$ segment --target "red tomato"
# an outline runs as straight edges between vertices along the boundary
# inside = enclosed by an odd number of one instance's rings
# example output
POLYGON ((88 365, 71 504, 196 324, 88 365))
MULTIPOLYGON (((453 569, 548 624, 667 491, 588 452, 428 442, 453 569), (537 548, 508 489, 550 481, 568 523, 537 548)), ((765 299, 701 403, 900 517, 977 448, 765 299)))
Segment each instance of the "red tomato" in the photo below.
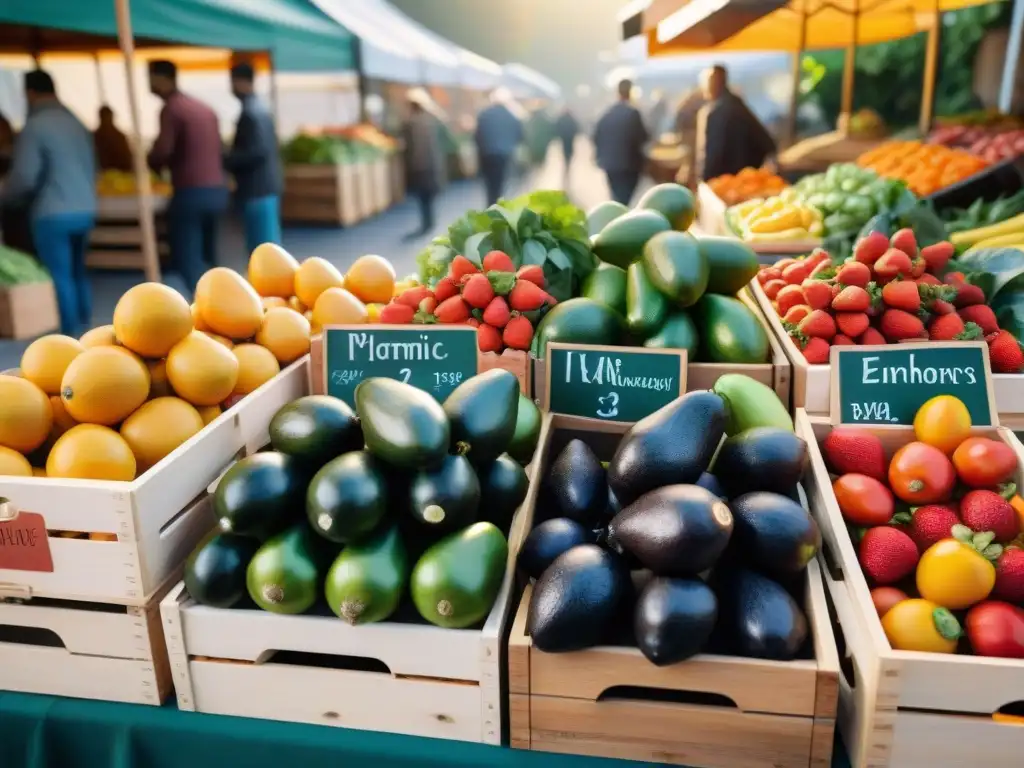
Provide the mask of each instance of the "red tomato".
POLYGON ((894 501, 892 493, 883 483, 867 475, 851 473, 840 476, 833 484, 833 490, 844 519, 848 522, 860 526, 876 526, 888 524, 894 514, 894 501))
POLYGON ((909 599, 909 596, 904 592, 894 587, 888 586, 883 586, 872 589, 870 595, 877 614, 881 619, 892 607, 901 602, 909 599))
POLYGON ((999 601, 983 601, 972 607, 967 614, 966 621, 967 636, 975 653, 980 656, 1024 659, 1024 610, 1011 604, 999 601))
POLYGON ((948 499, 956 482, 956 473, 950 460, 937 448, 921 442, 911 442, 899 449, 891 459, 888 475, 890 487, 895 496, 908 503, 917 506, 939 502, 948 499))
POLYGON ((1005 443, 999 440, 982 437, 972 437, 963 441, 955 450, 952 457, 953 463, 960 480, 968 486, 979 488, 996 486, 1011 479, 1017 469, 1017 459, 1013 450, 1005 443))

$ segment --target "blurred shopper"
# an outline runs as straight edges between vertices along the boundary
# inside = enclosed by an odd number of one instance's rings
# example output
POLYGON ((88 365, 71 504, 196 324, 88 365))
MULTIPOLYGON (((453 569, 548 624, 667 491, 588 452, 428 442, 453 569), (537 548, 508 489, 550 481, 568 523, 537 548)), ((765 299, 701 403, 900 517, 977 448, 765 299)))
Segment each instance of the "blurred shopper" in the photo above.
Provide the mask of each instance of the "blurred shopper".
POLYGON ((669 106, 667 97, 661 90, 655 89, 651 95, 653 104, 648 114, 647 121, 648 130, 651 136, 656 139, 669 128, 666 124, 669 117, 669 106))
POLYGON ((58 101, 52 77, 41 69, 25 73, 24 84, 28 106, 27 121, 15 144, 11 169, 5 180, 0 201, 5 208, 27 205, 36 253, 51 274, 58 299, 62 333, 76 338, 91 326, 91 293, 85 266, 86 252, 90 233, 94 226, 96 207, 95 175, 96 167, 92 135, 79 119, 58 101))
POLYGON ((761 167, 776 151, 776 144, 766 129, 741 98, 729 89, 727 71, 724 66, 716 65, 703 74, 705 104, 698 112, 695 171, 698 179, 709 179, 725 174, 734 174, 746 167, 761 167))
POLYGON ((506 103, 512 97, 503 88, 499 88, 492 95, 490 105, 481 111, 478 117, 475 138, 479 156, 480 170, 484 178, 487 207, 494 204, 502 197, 513 156, 524 138, 523 124, 506 103))
POLYGON ((408 95, 408 117, 403 129, 404 134, 407 188, 420 204, 421 224, 418 230, 408 234, 405 239, 410 240, 418 238, 431 232, 435 226, 434 211, 434 200, 439 190, 442 158, 438 119, 427 109, 429 105, 428 97, 417 88, 408 95))
POLYGON ((281 244, 280 197, 283 183, 276 132, 272 115, 254 93, 254 70, 249 63, 238 63, 231 70, 232 93, 240 100, 242 109, 237 123, 233 146, 224 158, 225 168, 235 176, 237 198, 242 210, 247 250, 250 254, 261 243, 281 244))
POLYGON ((99 124, 93 135, 97 161, 101 170, 113 170, 129 172, 133 169, 133 161, 131 148, 127 136, 119 130, 115 123, 113 110, 109 106, 105 105, 99 109, 99 124))
POLYGON ((579 125, 567 105, 556 122, 556 131, 562 143, 563 154, 565 161, 565 173, 568 175, 574 152, 574 145, 576 136, 579 132, 579 125))
POLYGON ((0 157, 9 157, 13 149, 15 134, 10 122, 4 114, 0 112, 0 157))
POLYGON ((697 129, 697 117, 705 102, 702 89, 698 87, 684 95, 677 106, 674 119, 674 129, 678 136, 683 152, 683 157, 676 177, 676 181, 691 188, 695 187, 694 165, 695 160, 697 129))
POLYGON ((149 165, 157 173, 169 166, 173 188, 173 195, 167 210, 168 233, 173 261, 189 290, 193 290, 202 274, 216 264, 219 221, 227 206, 228 198, 222 162, 222 147, 217 116, 211 108, 194 98, 180 92, 177 87, 177 67, 170 61, 159 60, 149 63, 150 90, 165 102, 160 117, 160 132, 149 154, 149 165))
POLYGON ((619 100, 602 115, 595 129, 594 140, 597 164, 606 174, 613 199, 628 206, 636 189, 645 161, 643 148, 649 137, 639 110, 631 104, 632 84, 630 80, 622 80, 618 87, 619 100))

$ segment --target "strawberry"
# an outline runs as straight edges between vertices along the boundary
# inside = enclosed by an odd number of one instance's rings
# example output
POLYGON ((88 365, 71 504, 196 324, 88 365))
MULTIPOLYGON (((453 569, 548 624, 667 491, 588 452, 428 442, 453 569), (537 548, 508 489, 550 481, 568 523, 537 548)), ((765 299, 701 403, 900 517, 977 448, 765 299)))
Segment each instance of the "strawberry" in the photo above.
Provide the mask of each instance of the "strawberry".
POLYGON ((787 287, 788 284, 782 279, 777 279, 767 282, 764 286, 764 291, 767 297, 771 300, 775 300, 783 288, 787 287))
POLYGON ((403 303, 394 302, 385 306, 381 311, 377 322, 383 324, 412 324, 416 311, 413 307, 403 303))
POLYGON ((798 324, 798 328, 799 332, 808 337, 816 337, 826 339, 830 339, 836 334, 836 323, 832 316, 823 310, 814 310, 798 324))
POLYGON ((960 515, 963 523, 976 533, 991 532, 995 535, 995 540, 1001 543, 1012 541, 1020 531, 1020 521, 1015 511, 1008 501, 996 492, 988 490, 971 490, 960 501, 960 515))
POLYGON ((498 250, 494 250, 487 253, 482 260, 482 267, 484 272, 492 271, 514 273, 516 270, 512 260, 505 252, 498 250))
POLYGON ((840 332, 852 338, 856 338, 865 332, 869 326, 869 319, 867 315, 862 312, 840 312, 835 315, 836 322, 840 332))
POLYGON ((890 280, 900 276, 909 276, 913 268, 910 256, 898 249, 890 248, 873 265, 874 272, 879 278, 890 280))
POLYGON ((836 275, 836 281, 841 284, 848 286, 854 286, 865 287, 871 279, 871 270, 867 265, 857 261, 849 261, 840 267, 836 275))
POLYGON ((1019 605, 1024 603, 1024 550, 1016 547, 1007 547, 996 562, 996 580, 992 591, 991 597, 1011 602, 1019 605))
POLYGON ((832 346, 851 346, 856 345, 856 341, 851 337, 841 333, 837 333, 832 340, 832 346))
POLYGON ((952 303, 959 309, 964 307, 986 303, 986 298, 982 289, 978 286, 965 282, 957 285, 957 291, 952 303))
POLYGON ((801 287, 805 300, 805 304, 809 306, 814 310, 827 309, 832 301, 832 293, 831 286, 822 281, 807 279, 802 282, 801 287))
POLYGON ((861 566, 865 574, 877 584, 884 585, 898 582, 913 572, 916 567, 919 557, 917 546, 908 534, 891 526, 880 526, 867 529, 860 542, 858 555, 861 566))
POLYGON ((865 430, 854 427, 838 426, 830 432, 821 445, 824 456, 832 470, 837 474, 862 474, 887 484, 888 469, 883 446, 879 437, 865 430))
POLYGON ((834 276, 836 271, 835 267, 829 260, 825 260, 814 266, 809 276, 809 279, 825 280, 834 276))
POLYGON ((455 256, 449 268, 449 274, 456 283, 459 283, 465 275, 469 275, 479 273, 480 269, 463 255, 460 254, 455 256))
MULTIPOLYGON (((542 267, 538 265, 528 265, 520 268, 516 275, 519 280, 525 280, 533 283, 541 288, 546 288, 546 281, 542 267)), ((771 279, 782 281, 782 276, 780 270, 775 276, 766 279, 765 282, 771 279)), ((770 268, 765 272, 771 272, 770 268)))
POLYGON ((805 259, 806 263, 813 268, 823 263, 831 263, 831 256, 824 248, 815 248, 805 259))
POLYGON ((943 284, 935 275, 926 272, 925 274, 920 275, 917 279, 917 283, 921 285, 938 286, 943 284))
POLYGON ((513 349, 525 350, 529 349, 532 341, 534 330, 528 318, 522 315, 516 315, 510 319, 503 332, 502 339, 506 346, 513 349))
POLYGON ((480 320, 476 318, 471 316, 466 320, 464 324, 471 327, 475 328, 479 328, 481 324, 480 320))
POLYGON ((922 258, 914 258, 911 262, 912 266, 910 276, 915 279, 919 278, 925 274, 926 268, 926 264, 922 258))
POLYGON ((943 278, 943 283, 949 285, 958 286, 966 282, 966 277, 964 273, 959 271, 954 271, 946 274, 943 278))
POLYGON ((482 316, 483 322, 497 329, 501 329, 505 327, 510 318, 510 313, 508 305, 505 299, 499 296, 495 296, 485 309, 482 316))
POLYGON ((1024 354, 1017 339, 1009 332, 1005 330, 1000 331, 985 338, 989 347, 990 364, 994 373, 1019 373, 1024 367, 1024 354))
POLYGON ((861 336, 858 340, 859 345, 882 345, 887 344, 885 337, 875 328, 869 327, 861 336))
POLYGON ((803 347, 802 352, 808 364, 829 364, 830 350, 829 342, 824 339, 815 337, 809 339, 803 347))
POLYGON ((807 304, 799 304, 790 308, 782 318, 788 323, 795 325, 799 324, 812 310, 807 304))
POLYGON ((857 241, 853 250, 853 259, 858 262, 871 266, 889 249, 889 242, 885 235, 880 232, 874 231, 857 241))
POLYGON ((458 295, 458 287, 455 279, 449 276, 441 279, 434 288, 434 295, 438 302, 440 303, 454 296, 458 295))
POLYGON ((811 271, 811 267, 804 261, 800 261, 787 266, 783 271, 783 278, 789 285, 800 285, 809 275, 811 271))
POLYGON ((762 266, 759 270, 756 276, 757 281, 762 285, 773 279, 782 279, 781 275, 781 271, 777 270, 773 267, 762 266))
POLYGON ((833 299, 831 305, 832 309, 838 312, 862 312, 868 309, 870 305, 870 297, 867 291, 862 287, 851 285, 842 289, 838 295, 833 299))
POLYGON ((929 311, 937 315, 948 315, 956 312, 956 308, 949 302, 941 299, 934 299, 929 306, 929 311))
POLYGON ((778 260, 773 266, 781 271, 783 271, 791 265, 799 263, 801 259, 790 257, 789 257, 778 260))
POLYGON ((998 332, 1000 329, 995 315, 991 308, 983 304, 966 306, 959 311, 959 315, 965 323, 973 323, 977 325, 985 336, 998 332))
POLYGON ((936 341, 958 341, 980 339, 982 335, 978 326, 972 323, 966 325, 958 314, 937 315, 928 326, 929 339, 936 341))
POLYGON ((414 309, 418 308, 421 302, 425 299, 434 295, 430 288, 419 286, 408 289, 400 294, 394 301, 400 304, 403 304, 414 309))
POLYGON ((926 264, 928 272, 935 274, 941 273, 950 259, 954 256, 955 248, 951 242, 944 241, 927 246, 921 249, 919 254, 926 264))
POLYGON ((787 285, 779 291, 775 299, 778 305, 780 315, 784 315, 793 306, 800 304, 808 304, 802 290, 799 285, 787 285))
POLYGON ((880 323, 880 331, 888 341, 893 342, 907 339, 926 338, 926 333, 922 320, 917 316, 898 309, 888 309, 883 314, 880 323))
POLYGON ((920 309, 921 299, 917 284, 911 281, 900 280, 887 283, 882 290, 882 300, 886 306, 895 309, 900 309, 914 314, 920 309))
POLYGON ((922 554, 934 544, 943 539, 952 538, 952 527, 961 523, 960 519, 950 506, 939 504, 932 504, 912 509, 908 533, 922 554))
POLYGON ((462 288, 462 298, 471 307, 477 309, 483 309, 487 307, 496 294, 490 281, 486 275, 482 274, 473 274, 462 288))
POLYGON ((422 300, 418 306, 418 311, 426 315, 430 315, 432 316, 438 304, 437 299, 433 296, 427 296, 422 300))
POLYGON ((478 347, 481 352, 501 352, 503 347, 502 334, 500 330, 486 323, 481 323, 477 328, 478 347))
POLYGON ((909 228, 903 228, 894 233, 890 240, 891 247, 900 250, 912 259, 918 255, 918 247, 913 230, 909 228))
POLYGON ((517 281, 508 296, 508 303, 511 308, 518 311, 529 311, 540 309, 550 297, 537 285, 529 281, 517 281))
POLYGON ((463 300, 461 296, 454 296, 439 303, 434 313, 439 322, 447 324, 455 324, 462 323, 468 319, 470 315, 469 307, 463 300))

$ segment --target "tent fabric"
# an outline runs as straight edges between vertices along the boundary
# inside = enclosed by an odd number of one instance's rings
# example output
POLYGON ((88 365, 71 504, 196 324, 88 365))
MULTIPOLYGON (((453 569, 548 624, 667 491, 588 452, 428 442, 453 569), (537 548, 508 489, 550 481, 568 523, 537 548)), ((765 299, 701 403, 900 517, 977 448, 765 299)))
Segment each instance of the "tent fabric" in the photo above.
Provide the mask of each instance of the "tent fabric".
POLYGON ((415 49, 402 43, 386 17, 375 3, 369 2, 356 4, 345 0, 311 0, 315 5, 330 17, 350 31, 359 39, 361 68, 366 77, 407 84, 417 84, 421 82, 421 64, 415 49))
POLYGON ((476 90, 487 90, 497 87, 501 82, 503 71, 502 66, 491 60, 465 49, 460 48, 458 54, 463 67, 461 75, 461 82, 464 87, 476 90))
POLYGON ((503 83, 517 98, 526 98, 541 97, 551 99, 558 99, 561 94, 561 89, 554 81, 529 67, 519 63, 509 63, 503 67, 503 83))
POLYGON ((383 27, 392 38, 405 49, 411 50, 420 61, 420 84, 431 86, 455 86, 459 84, 460 61, 453 44, 426 29, 384 0, 359 0, 360 13, 372 13, 380 19, 383 27))

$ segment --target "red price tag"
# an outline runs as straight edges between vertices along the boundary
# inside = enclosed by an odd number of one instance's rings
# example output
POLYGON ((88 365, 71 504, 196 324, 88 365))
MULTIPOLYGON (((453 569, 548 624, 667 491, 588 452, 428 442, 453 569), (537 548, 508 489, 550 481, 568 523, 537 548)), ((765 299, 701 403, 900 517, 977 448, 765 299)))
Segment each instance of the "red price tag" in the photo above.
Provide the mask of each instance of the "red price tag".
POLYGON ((54 570, 45 521, 41 514, 29 512, 19 512, 12 519, 6 520, 0 518, 0 569, 4 569, 53 573, 54 570))

